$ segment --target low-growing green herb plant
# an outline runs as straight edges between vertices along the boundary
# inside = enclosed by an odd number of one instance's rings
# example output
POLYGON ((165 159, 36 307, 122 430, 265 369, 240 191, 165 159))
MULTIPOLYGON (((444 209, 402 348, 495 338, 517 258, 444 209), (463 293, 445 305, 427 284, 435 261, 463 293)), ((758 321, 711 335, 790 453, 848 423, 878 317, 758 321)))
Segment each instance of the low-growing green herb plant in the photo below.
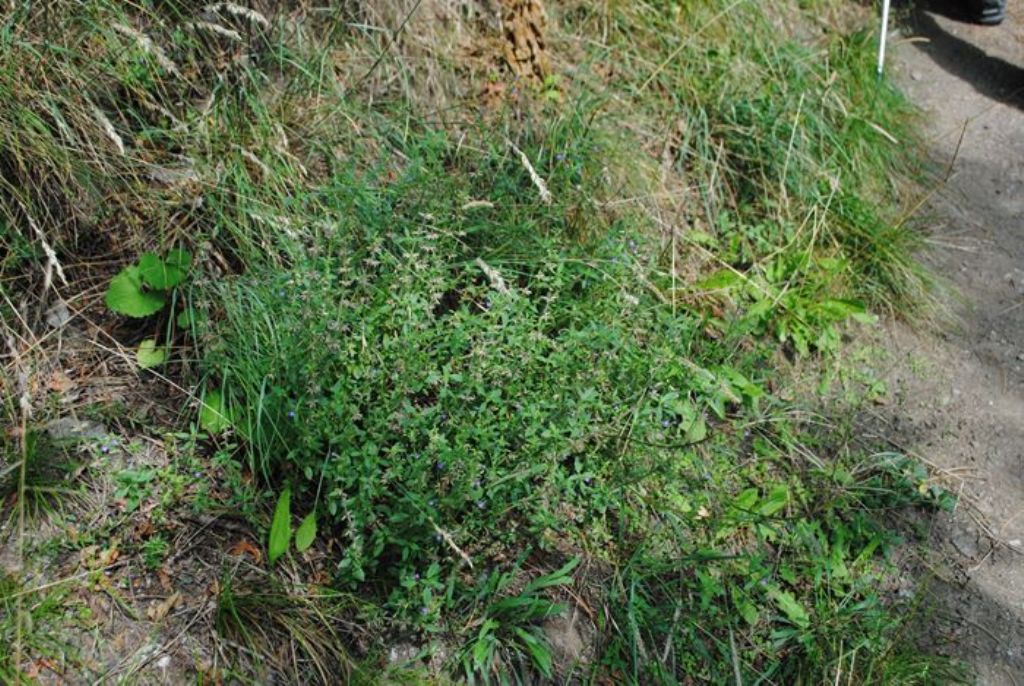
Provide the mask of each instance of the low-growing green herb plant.
MULTIPOLYGON (((105 304, 114 312, 135 318, 144 318, 157 314, 173 304, 176 291, 184 282, 191 268, 192 256, 188 251, 180 249, 170 250, 163 258, 152 252, 142 253, 137 263, 123 268, 111 281, 105 294, 105 304)), ((156 338, 142 340, 136 351, 136 360, 140 367, 146 369, 165 363, 168 353, 166 346, 161 346, 156 338)), ((187 307, 182 307, 176 319, 177 326, 187 331, 192 321, 192 311, 187 307)))
MULTIPOLYGON (((534 201, 535 188, 517 156, 502 150, 463 150, 441 132, 421 132, 402 152, 409 162, 400 175, 341 172, 310 200, 332 228, 312 249, 292 252, 287 265, 275 264, 217 282, 199 307, 222 312, 202 332, 210 386, 200 419, 241 440, 250 469, 278 494, 268 540, 272 560, 290 548, 294 505, 308 513, 295 547, 307 546, 318 518, 320 534, 338 542, 334 584, 373 596, 394 622, 424 635, 460 634, 462 672, 486 679, 499 655, 522 654, 527 670, 550 674, 549 652, 536 624, 555 607, 550 598, 509 601, 522 612, 501 615, 507 599, 521 597, 498 579, 524 548, 549 552, 565 545, 609 561, 621 579, 614 591, 618 637, 607 644, 598 665, 635 683, 673 683, 684 675, 729 679, 737 659, 743 675, 793 675, 812 664, 833 665, 843 651, 830 635, 839 626, 865 651, 880 647, 892 625, 877 584, 884 574, 880 555, 894 540, 872 513, 894 501, 921 502, 914 484, 893 479, 873 490, 862 475, 843 482, 838 457, 803 467, 799 429, 787 419, 788 407, 767 389, 779 343, 792 336, 794 353, 836 352, 837 327, 851 318, 871 322, 862 305, 804 279, 817 258, 809 254, 795 271, 746 275, 735 288, 757 278, 775 310, 759 312, 757 287, 735 295, 735 305, 754 304, 733 322, 711 323, 701 307, 672 306, 661 297, 657 244, 636 228, 639 217, 594 216, 605 224, 582 239, 570 230, 567 208, 592 194, 592 152, 570 167, 553 154, 544 170, 555 205, 534 201), (671 663, 644 660, 640 641, 668 643, 671 663), (485 610, 471 640, 464 635, 466 611, 484 605, 485 610)), ((583 116, 562 118, 547 135, 574 150, 599 150, 607 141, 585 129, 583 116)), ((545 159, 544 147, 525 139, 519 146, 532 159, 545 159)))

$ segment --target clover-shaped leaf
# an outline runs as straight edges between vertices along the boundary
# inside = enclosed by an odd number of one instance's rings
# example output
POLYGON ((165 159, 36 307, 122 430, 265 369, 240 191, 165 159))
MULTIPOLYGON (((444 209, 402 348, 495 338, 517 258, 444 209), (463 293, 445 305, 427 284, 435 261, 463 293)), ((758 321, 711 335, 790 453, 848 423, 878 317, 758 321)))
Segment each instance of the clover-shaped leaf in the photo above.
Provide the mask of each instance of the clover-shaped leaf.
POLYGON ((164 307, 165 303, 163 294, 144 290, 140 268, 136 266, 129 266, 116 275, 111 281, 105 297, 106 304, 112 311, 132 317, 140 318, 154 314, 164 307))

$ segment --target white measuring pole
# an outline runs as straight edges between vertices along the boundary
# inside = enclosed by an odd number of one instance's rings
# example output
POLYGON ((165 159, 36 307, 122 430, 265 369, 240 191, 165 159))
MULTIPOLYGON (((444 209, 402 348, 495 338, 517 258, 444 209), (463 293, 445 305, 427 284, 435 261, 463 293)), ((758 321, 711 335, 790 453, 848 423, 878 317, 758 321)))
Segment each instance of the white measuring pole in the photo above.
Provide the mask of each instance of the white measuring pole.
POLYGON ((883 73, 885 59, 886 45, 888 30, 891 0, 883 0, 881 34, 880 34, 878 55, 877 74, 879 80, 883 73))

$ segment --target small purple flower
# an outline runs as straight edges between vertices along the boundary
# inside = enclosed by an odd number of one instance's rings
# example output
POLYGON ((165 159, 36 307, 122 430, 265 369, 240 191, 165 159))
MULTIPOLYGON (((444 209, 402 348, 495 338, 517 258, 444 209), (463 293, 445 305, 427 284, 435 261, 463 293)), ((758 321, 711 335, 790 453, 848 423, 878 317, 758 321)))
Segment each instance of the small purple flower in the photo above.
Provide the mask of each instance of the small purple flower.
POLYGON ((442 541, 442 537, 440 533, 438 533, 434 535, 434 540, 439 543, 442 541))
POLYGON ((486 506, 486 502, 481 499, 476 501, 476 505, 479 509, 483 510, 486 506))
POLYGON ((412 578, 413 578, 414 581, 419 581, 421 577, 419 573, 417 572, 415 573, 414 573, 412 578))
POLYGON ((476 488, 480 488, 481 486, 481 481, 482 480, 478 479, 473 482, 473 487, 476 488))
POLYGON ((429 506, 432 507, 437 507, 438 503, 437 499, 431 498, 428 502, 429 506))
POLYGON ((443 461, 437 461, 435 464, 435 469, 438 471, 443 471, 445 467, 445 465, 443 461))
POLYGON ((201 471, 195 471, 193 474, 194 478, 201 478, 203 474, 201 471))
POLYGON ((420 615, 425 616, 429 614, 429 609, 425 606, 420 608, 420 615))
POLYGON ((444 412, 442 412, 439 416, 439 420, 442 424, 443 423, 447 421, 449 417, 448 413, 444 412))
POLYGON ((628 246, 630 251, 635 253, 637 250, 637 244, 633 239, 629 239, 627 243, 628 246))
POLYGON ((296 413, 294 410, 290 410, 289 412, 288 410, 287 416, 291 419, 295 419, 296 417, 296 413))
POLYGON ((109 453, 110 451, 110 446, 106 444, 105 444, 101 446, 101 452, 105 453, 109 453))
POLYGON ((663 428, 668 428, 671 424, 670 420, 666 419, 662 421, 662 424, 663 428))
POLYGON ((564 152, 560 152, 555 154, 555 159, 560 162, 564 161, 566 159, 566 155, 564 152))
POLYGON ((592 477, 590 476, 585 476, 583 480, 585 484, 589 486, 590 485, 592 481, 592 477))

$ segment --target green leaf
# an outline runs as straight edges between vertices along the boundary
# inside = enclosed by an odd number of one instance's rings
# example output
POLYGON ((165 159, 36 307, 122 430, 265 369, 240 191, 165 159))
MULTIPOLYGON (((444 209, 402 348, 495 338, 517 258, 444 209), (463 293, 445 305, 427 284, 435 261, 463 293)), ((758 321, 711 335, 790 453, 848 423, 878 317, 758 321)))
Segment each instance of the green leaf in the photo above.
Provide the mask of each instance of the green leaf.
POLYGON ((552 655, 550 649, 543 640, 523 629, 515 627, 514 631, 519 637, 524 645, 527 649, 534 663, 541 672, 544 677, 550 678, 552 674, 552 655))
POLYGON ((768 496, 762 503, 759 509, 760 513, 765 516, 771 516, 786 506, 789 501, 789 490, 787 486, 783 484, 774 486, 771 490, 768 496))
POLYGON ((759 496, 758 488, 748 488, 741 492, 736 498, 733 504, 736 509, 746 512, 752 512, 759 496))
POLYGON ((764 391, 758 386, 752 382, 744 375, 733 367, 721 367, 720 373, 727 378, 733 388, 749 399, 756 400, 764 395, 764 391))
POLYGON ((114 312, 137 318, 149 316, 164 308, 165 301, 162 294, 144 291, 140 269, 136 266, 131 266, 124 269, 112 279, 105 297, 105 303, 114 312))
POLYGON ((810 626, 810 618, 803 606, 798 602, 792 594, 776 587, 773 587, 768 590, 770 596, 791 622, 798 627, 805 629, 810 626))
POLYGON ((184 277, 184 273, 177 269, 169 266, 154 253, 145 253, 140 256, 139 263, 140 274, 143 282, 151 288, 159 290, 166 290, 180 283, 184 277))
POLYGON ((582 559, 577 557, 572 559, 559 569, 547 575, 542 576, 530 582, 524 589, 523 594, 531 593, 544 588, 555 586, 570 585, 573 581, 571 573, 580 563, 582 559))
POLYGON ((192 263, 192 255, 188 251, 181 249, 175 249, 168 252, 165 261, 168 266, 179 270, 186 274, 189 270, 192 263))
POLYGON ((706 232, 698 230, 691 230, 685 233, 685 239, 693 243, 707 247, 717 247, 719 241, 713 236, 706 232))
POLYGON ((735 271, 728 269, 723 269, 696 283, 698 288, 705 291, 729 289, 743 283, 743 277, 735 271))
POLYGON ((155 339, 146 339, 140 343, 136 353, 136 359, 140 368, 147 369, 157 366, 165 362, 167 358, 167 347, 158 347, 155 339))
POLYGON ((280 495, 274 512, 269 535, 268 548, 268 560, 272 564, 287 551, 291 536, 290 488, 286 488, 280 495))
POLYGON ((186 252, 182 257, 183 251, 173 251, 175 259, 174 263, 162 260, 156 255, 152 253, 144 253, 139 260, 139 266, 142 279, 149 287, 160 290, 167 290, 179 285, 184 279, 191 259, 186 252), (179 266, 184 259, 184 267, 179 266))
POLYGON ((302 552, 308 549, 312 544, 315 538, 317 530, 315 511, 309 513, 302 521, 295 534, 295 547, 298 552, 302 552))
POLYGON ((686 434, 686 440, 689 445, 703 441, 707 436, 707 424, 702 414, 698 413, 687 429, 686 434))
POLYGON ((200 408, 199 421, 200 425, 203 430, 213 434, 221 433, 231 425, 227 412, 226 404, 222 394, 219 390, 213 390, 206 393, 200 408))
POLYGON ((475 643, 472 652, 472 658, 474 667, 479 671, 485 672, 490 668, 491 658, 495 646, 492 638, 480 636, 475 643))
POLYGON ((745 621, 751 626, 755 626, 758 622, 759 616, 758 610, 754 604, 744 599, 737 599, 734 600, 734 604, 736 608, 745 621))
POLYGON ((865 305, 861 302, 856 300, 832 299, 826 299, 818 305, 818 310, 824 315, 838 321, 854 315, 861 315, 866 313, 865 305))
POLYGON ((178 328, 187 332, 191 332, 197 329, 207 322, 206 316, 202 310, 192 307, 186 307, 179 312, 176 318, 176 323, 178 328))

